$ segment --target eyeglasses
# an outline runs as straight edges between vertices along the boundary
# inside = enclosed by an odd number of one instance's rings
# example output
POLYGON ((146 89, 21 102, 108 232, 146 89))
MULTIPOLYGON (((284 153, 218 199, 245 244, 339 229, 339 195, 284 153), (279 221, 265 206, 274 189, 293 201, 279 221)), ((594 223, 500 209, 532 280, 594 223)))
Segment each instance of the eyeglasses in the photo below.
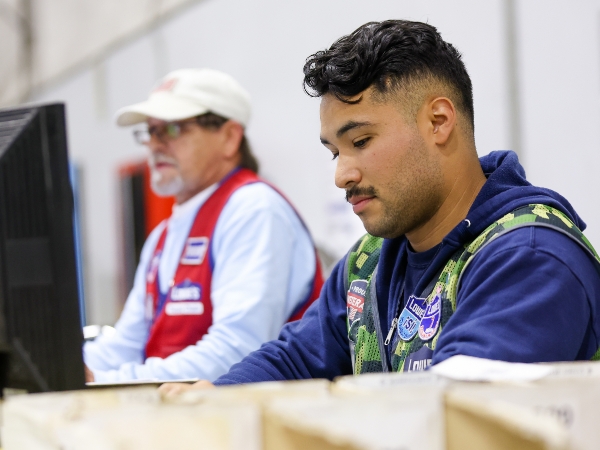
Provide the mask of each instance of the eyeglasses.
POLYGON ((186 127, 194 123, 198 123, 197 118, 180 121, 170 122, 160 125, 155 125, 144 128, 133 130, 134 137, 137 143, 143 145, 148 145, 153 137, 163 143, 177 139, 182 135, 186 127))

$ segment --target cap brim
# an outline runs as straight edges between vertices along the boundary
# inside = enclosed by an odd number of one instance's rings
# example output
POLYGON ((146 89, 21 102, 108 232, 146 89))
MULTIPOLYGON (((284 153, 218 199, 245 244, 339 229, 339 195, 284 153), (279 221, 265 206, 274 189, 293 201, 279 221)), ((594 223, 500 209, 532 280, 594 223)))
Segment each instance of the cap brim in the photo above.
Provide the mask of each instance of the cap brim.
POLYGON ((202 106, 183 99, 170 96, 159 96, 157 95, 146 101, 132 105, 119 109, 115 115, 117 125, 122 126, 129 126, 144 122, 149 118, 154 118, 166 121, 175 121, 189 118, 206 113, 208 109, 202 106))

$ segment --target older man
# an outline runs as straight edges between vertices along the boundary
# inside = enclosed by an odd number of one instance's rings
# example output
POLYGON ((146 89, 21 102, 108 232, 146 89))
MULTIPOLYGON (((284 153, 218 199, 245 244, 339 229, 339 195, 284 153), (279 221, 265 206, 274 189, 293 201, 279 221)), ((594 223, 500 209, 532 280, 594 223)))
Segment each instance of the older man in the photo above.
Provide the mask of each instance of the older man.
POLYGON ((292 207, 279 192, 256 176, 258 166, 244 133, 250 114, 249 95, 232 77, 218 71, 206 69, 188 69, 172 72, 159 82, 147 101, 117 111, 117 124, 127 126, 143 123, 144 127, 134 131, 136 140, 150 150, 151 186, 158 195, 175 196, 176 202, 172 215, 151 233, 143 248, 133 287, 113 337, 103 336, 83 348, 88 380, 107 382, 137 379, 176 379, 198 377, 214 380, 264 342, 275 338, 285 321, 297 319, 317 296, 323 282, 313 243, 304 224, 292 207))

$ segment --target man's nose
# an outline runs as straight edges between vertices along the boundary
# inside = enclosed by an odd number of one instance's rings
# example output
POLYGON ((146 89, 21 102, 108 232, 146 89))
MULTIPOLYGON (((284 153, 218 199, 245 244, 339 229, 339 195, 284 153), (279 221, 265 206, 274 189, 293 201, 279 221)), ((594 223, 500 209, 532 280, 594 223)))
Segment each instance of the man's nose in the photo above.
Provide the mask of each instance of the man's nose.
POLYGON ((362 175, 354 159, 348 156, 343 156, 340 154, 337 159, 337 162, 335 174, 335 183, 338 188, 345 189, 352 187, 352 186, 360 183, 362 175))
POLYGON ((158 152, 162 153, 166 153, 167 147, 167 146, 164 142, 153 135, 147 143, 145 144, 151 154, 157 153, 158 152))

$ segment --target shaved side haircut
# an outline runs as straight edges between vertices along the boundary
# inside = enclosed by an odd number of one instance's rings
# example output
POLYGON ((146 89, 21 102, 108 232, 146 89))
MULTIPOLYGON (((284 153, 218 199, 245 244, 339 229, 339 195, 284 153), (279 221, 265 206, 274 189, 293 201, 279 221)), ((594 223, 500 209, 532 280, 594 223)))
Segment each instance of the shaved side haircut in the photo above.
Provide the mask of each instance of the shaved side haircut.
POLYGON ((435 27, 424 23, 401 20, 389 20, 381 22, 370 22, 363 25, 352 33, 337 40, 329 49, 315 53, 308 58, 304 66, 304 91, 315 98, 329 93, 347 104, 360 102, 361 98, 350 100, 373 85, 375 101, 386 101, 392 95, 397 97, 404 112, 414 119, 418 110, 425 100, 432 95, 448 97, 464 118, 465 127, 472 136, 474 132, 474 116, 472 84, 460 54, 453 45, 444 41, 435 27))

